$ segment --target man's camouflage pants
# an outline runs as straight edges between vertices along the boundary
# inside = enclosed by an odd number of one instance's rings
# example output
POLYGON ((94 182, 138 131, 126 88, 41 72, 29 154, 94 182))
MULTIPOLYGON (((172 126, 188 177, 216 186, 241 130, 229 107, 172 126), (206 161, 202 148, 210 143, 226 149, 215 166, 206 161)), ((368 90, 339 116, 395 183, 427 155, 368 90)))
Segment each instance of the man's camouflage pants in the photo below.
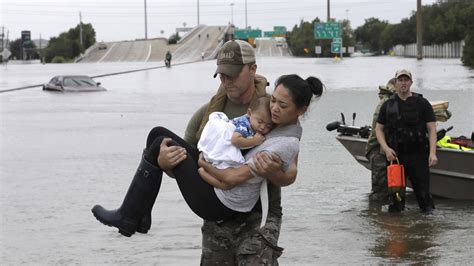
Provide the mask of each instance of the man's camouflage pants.
POLYGON ((235 219, 220 223, 209 221, 204 221, 202 228, 202 233, 203 237, 202 246, 201 265, 278 265, 278 257, 282 255, 283 248, 277 246, 281 223, 281 218, 268 216, 266 224, 263 228, 259 228, 261 216, 259 212, 254 212, 243 220, 235 219))
POLYGON ((388 200, 388 196, 387 173, 387 163, 386 156, 377 149, 373 149, 367 156, 370 164, 371 170, 371 190, 370 199, 378 201, 385 202, 388 200))

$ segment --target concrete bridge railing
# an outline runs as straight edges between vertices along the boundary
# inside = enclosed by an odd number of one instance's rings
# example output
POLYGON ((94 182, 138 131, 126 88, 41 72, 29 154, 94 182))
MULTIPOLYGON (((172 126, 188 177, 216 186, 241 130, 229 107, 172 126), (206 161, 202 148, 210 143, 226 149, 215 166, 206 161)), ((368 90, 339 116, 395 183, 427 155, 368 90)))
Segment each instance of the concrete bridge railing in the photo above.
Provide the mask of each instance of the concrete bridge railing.
MULTIPOLYGON (((461 42, 456 42, 440 44, 426 45, 423 46, 423 57, 430 58, 461 58, 463 53, 464 41, 459 41, 461 42)), ((407 45, 398 45, 394 47, 394 52, 396 56, 417 57, 416 44, 409 44, 407 45)))

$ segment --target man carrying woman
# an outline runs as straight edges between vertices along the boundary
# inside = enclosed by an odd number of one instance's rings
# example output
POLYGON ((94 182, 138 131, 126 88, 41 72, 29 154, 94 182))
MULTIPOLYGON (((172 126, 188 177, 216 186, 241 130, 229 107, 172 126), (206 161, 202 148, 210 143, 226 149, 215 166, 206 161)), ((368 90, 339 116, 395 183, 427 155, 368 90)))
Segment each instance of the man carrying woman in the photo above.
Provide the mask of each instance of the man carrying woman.
MULTIPOLYGON (((222 220, 203 213, 203 202, 211 197, 209 192, 202 200, 203 194, 196 193, 193 184, 214 191, 213 187, 203 181, 200 175, 196 175, 194 170, 197 166, 199 153, 195 147, 210 113, 217 111, 223 112, 230 118, 238 117, 247 111, 249 103, 265 93, 266 79, 256 74, 255 55, 253 49, 248 43, 241 41, 228 41, 221 49, 218 56, 216 75, 220 77, 221 85, 216 95, 193 115, 188 125, 184 140, 162 128, 155 128, 150 132, 140 165, 120 208, 112 211, 107 210, 97 204, 92 210, 96 218, 103 223, 118 228, 121 233, 129 236, 136 232, 147 233, 151 224, 151 210, 159 190, 163 171, 175 178, 187 203, 194 212, 205 219, 203 227, 203 250, 201 261, 203 265, 214 263, 222 264, 259 263, 276 264, 282 249, 277 244, 281 222, 281 198, 280 187, 292 184, 296 177, 296 167, 297 157, 290 161, 283 161, 273 153, 260 153, 258 148, 265 148, 265 142, 249 152, 245 157, 246 161, 253 160, 252 167, 247 164, 238 168, 217 170, 203 160, 199 160, 200 174, 209 175, 232 186, 236 186, 257 175, 269 181, 269 210, 267 222, 264 227, 260 228, 261 211, 256 207, 250 212, 233 214, 222 220), (282 164, 287 171, 282 171, 282 164)), ((297 118, 306 112, 313 96, 319 97, 322 93, 323 86, 319 79, 311 77, 305 80, 296 75, 286 75, 278 79, 270 103, 272 120, 276 127, 267 137, 266 142, 273 140, 272 149, 277 150, 283 138, 301 136, 302 129, 297 118), (275 131, 275 136, 269 136, 275 131)))

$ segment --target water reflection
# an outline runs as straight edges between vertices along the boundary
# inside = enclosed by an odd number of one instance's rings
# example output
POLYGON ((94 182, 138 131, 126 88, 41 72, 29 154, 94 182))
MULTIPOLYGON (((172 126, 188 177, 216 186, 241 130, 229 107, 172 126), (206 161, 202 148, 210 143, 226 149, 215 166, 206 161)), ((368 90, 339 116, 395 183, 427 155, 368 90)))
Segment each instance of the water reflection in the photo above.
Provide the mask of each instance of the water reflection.
POLYGON ((437 243, 436 239, 443 227, 436 218, 437 214, 431 215, 422 214, 415 206, 401 213, 396 214, 387 212, 387 205, 383 205, 368 201, 368 210, 362 211, 373 228, 372 232, 376 238, 372 246, 368 249, 372 256, 384 259, 391 263, 415 263, 432 264, 437 263, 439 256, 436 252, 437 243))

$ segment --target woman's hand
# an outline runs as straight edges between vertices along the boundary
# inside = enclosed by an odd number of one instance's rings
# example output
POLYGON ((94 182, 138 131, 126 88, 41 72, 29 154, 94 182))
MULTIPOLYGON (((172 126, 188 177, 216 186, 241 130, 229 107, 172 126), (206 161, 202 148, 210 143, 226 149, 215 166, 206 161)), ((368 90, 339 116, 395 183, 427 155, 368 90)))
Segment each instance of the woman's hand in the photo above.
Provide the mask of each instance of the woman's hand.
POLYGON ((205 167, 203 168, 207 169, 211 167, 213 166, 205 160, 203 154, 201 153, 203 152, 199 153, 198 166, 201 167, 205 167))
POLYGON ((186 149, 182 147, 178 146, 170 146, 172 139, 170 138, 164 138, 160 146, 160 152, 157 161, 161 169, 167 172, 173 169, 177 165, 186 159, 187 155, 186 149))
POLYGON ((282 167, 283 163, 279 156, 273 153, 269 154, 265 152, 258 152, 254 157, 254 164, 250 165, 251 169, 257 174, 262 177, 268 178, 269 176, 273 176, 282 171, 282 167))

